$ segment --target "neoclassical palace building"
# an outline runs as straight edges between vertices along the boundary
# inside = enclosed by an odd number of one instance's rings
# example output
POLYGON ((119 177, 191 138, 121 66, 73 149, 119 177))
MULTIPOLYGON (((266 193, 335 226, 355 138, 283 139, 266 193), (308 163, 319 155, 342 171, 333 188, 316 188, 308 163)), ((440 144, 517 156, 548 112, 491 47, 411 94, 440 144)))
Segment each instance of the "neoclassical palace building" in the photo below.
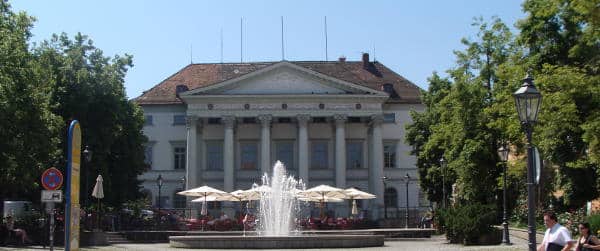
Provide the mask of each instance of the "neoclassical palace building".
MULTIPOLYGON (((377 195, 377 199, 360 203, 360 207, 373 219, 384 218, 384 204, 388 209, 388 217, 403 217, 407 203, 411 211, 424 210, 429 205, 419 187, 415 156, 410 155, 411 148, 404 142, 406 124, 412 122, 408 111, 425 109, 420 100, 420 89, 414 84, 377 61, 369 61, 369 55, 364 53, 361 61, 346 61, 344 57, 336 61, 284 61, 274 62, 190 64, 134 99, 143 109, 146 120, 144 131, 149 140, 146 150, 146 159, 151 169, 139 177, 143 182, 144 191, 165 208, 186 208, 186 199, 175 193, 184 189, 206 185, 230 192, 239 189, 249 189, 253 183, 261 183, 262 173, 269 173, 275 161, 282 161, 290 174, 303 180, 308 188, 322 184, 343 188, 354 187, 377 195), (156 179, 160 174, 164 181, 159 199, 156 179)), ((332 208, 336 214, 347 215, 349 203, 340 203, 332 208)))

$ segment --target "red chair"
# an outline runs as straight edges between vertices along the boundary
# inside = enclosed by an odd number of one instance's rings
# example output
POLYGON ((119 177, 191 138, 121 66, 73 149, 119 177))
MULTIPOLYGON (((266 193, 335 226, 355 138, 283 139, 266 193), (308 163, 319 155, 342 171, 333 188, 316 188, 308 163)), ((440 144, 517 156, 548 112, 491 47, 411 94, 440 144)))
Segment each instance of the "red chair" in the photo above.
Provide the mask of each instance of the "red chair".
POLYGON ((334 219, 332 218, 328 218, 327 221, 327 229, 335 229, 336 227, 336 223, 334 219))
POLYGON ((318 221, 313 218, 310 218, 309 221, 309 225, 310 229, 315 230, 319 229, 319 224, 316 222, 318 221))

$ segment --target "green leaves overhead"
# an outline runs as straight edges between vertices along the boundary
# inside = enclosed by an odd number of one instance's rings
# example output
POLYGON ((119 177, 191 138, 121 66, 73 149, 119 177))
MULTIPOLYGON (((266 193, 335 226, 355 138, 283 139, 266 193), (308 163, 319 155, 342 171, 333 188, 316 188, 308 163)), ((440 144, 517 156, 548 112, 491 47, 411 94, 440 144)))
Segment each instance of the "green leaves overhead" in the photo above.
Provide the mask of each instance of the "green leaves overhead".
MULTIPOLYGON (((412 112, 413 124, 407 126, 407 142, 414 147, 423 188, 432 200, 441 202, 441 174, 439 160, 442 154, 447 161, 446 183, 456 183, 456 199, 468 202, 485 202, 494 196, 499 188, 492 181, 500 175, 496 150, 500 142, 510 142, 513 157, 511 161, 509 173, 523 185, 525 178, 525 139, 518 120, 512 94, 521 84, 526 71, 534 76, 536 85, 543 95, 542 107, 534 133, 534 144, 539 147, 542 157, 548 163, 545 172, 557 172, 557 176, 549 175, 542 176, 557 179, 544 181, 551 184, 551 189, 564 191, 564 201, 567 207, 579 207, 586 201, 598 197, 600 170, 600 78, 598 73, 600 52, 600 3, 596 0, 528 0, 522 5, 527 17, 517 23, 518 36, 513 36, 508 28, 498 18, 492 18, 489 24, 478 18, 473 24, 479 28, 476 40, 462 39, 466 50, 456 52, 456 65, 449 70, 449 79, 442 79, 436 74, 430 77, 430 89, 422 94, 427 110, 422 113, 412 112)), ((544 202, 549 195, 550 191, 541 195, 544 202)))
POLYGON ((64 171, 66 156, 66 129, 71 119, 78 119, 82 127, 83 145, 89 145, 93 153, 92 163, 82 163, 81 176, 81 198, 84 203, 91 193, 95 178, 99 174, 103 175, 106 195, 105 202, 114 205, 137 197, 139 192, 137 177, 146 167, 143 161, 143 144, 147 141, 142 132, 143 116, 139 107, 127 99, 123 85, 126 72, 132 65, 132 57, 128 55, 107 57, 84 35, 78 33, 71 39, 65 34, 56 35, 31 50, 28 44, 34 19, 23 13, 13 14, 7 1, 0 1, 0 165, 2 169, 0 176, 0 199, 18 199, 39 200, 39 179, 43 170, 54 165, 64 171))

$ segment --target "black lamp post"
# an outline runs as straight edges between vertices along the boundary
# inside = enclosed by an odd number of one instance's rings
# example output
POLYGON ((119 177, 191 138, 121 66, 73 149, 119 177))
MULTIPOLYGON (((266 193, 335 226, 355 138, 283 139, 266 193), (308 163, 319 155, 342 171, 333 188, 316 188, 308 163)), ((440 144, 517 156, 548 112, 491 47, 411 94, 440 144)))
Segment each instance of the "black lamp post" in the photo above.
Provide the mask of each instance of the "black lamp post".
POLYGON ((531 144, 532 139, 533 127, 537 120, 537 117, 542 97, 540 92, 535 87, 532 79, 528 74, 523 81, 522 85, 513 95, 516 102, 516 107, 522 127, 526 134, 527 140, 527 189, 528 195, 527 199, 528 209, 528 242, 529 250, 532 251, 536 250, 535 213, 535 194, 534 171, 533 157, 534 158, 533 148, 531 144))
POLYGON ((85 173, 86 173, 84 189, 84 194, 85 192, 84 199, 84 206, 88 206, 88 199, 89 193, 88 195, 89 189, 88 191, 89 183, 89 174, 91 170, 90 165, 92 158, 92 154, 93 154, 91 150, 89 150, 89 146, 87 145, 86 145, 83 152, 83 156, 85 161, 88 166, 85 168, 87 169, 85 173))
MULTIPOLYGON (((186 177, 184 176, 183 175, 181 179, 180 179, 182 186, 182 191, 185 191, 186 189, 186 177)), ((183 214, 185 215, 185 210, 187 206, 187 201, 186 199, 183 210, 183 214)), ((180 195, 178 196, 182 196, 184 195, 180 195)))
POLYGON ((409 187, 410 177, 408 173, 405 175, 406 183, 406 209, 405 220, 406 218, 405 224, 405 228, 408 228, 409 216, 409 194, 408 189, 409 187))
POLYGON ((439 161, 440 161, 441 170, 442 178, 442 208, 444 208, 445 210, 446 204, 446 192, 445 179, 445 175, 446 161, 443 156, 439 161))
POLYGON ((387 176, 384 176, 381 178, 384 186, 384 219, 387 219, 387 205, 385 196, 386 186, 386 182, 388 178, 387 176))
POLYGON ((161 191, 163 184, 163 179, 160 173, 156 180, 158 188, 158 197, 157 201, 158 211, 158 218, 157 223, 160 224, 161 214, 160 216, 161 202, 161 191))
POLYGON ((503 145, 498 149, 498 154, 500 158, 500 159, 503 163, 503 224, 502 222, 503 228, 503 236, 502 243, 505 245, 511 245, 509 238, 509 232, 507 218, 507 207, 506 203, 507 201, 506 197, 507 191, 506 192, 507 167, 507 163, 509 151, 508 147, 507 147, 503 145))

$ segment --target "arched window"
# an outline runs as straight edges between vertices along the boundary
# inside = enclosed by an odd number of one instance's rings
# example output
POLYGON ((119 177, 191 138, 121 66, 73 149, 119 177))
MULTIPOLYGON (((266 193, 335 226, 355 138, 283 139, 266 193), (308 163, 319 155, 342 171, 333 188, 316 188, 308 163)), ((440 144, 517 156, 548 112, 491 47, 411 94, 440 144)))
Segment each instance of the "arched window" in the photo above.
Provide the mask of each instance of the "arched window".
POLYGON ((385 190, 384 197, 385 204, 388 208, 393 207, 398 207, 398 199, 397 190, 394 188, 388 188, 385 190))
POLYGON ((183 191, 180 189, 176 189, 173 195, 173 202, 174 208, 186 208, 186 197, 182 195, 177 194, 177 193, 183 191))

